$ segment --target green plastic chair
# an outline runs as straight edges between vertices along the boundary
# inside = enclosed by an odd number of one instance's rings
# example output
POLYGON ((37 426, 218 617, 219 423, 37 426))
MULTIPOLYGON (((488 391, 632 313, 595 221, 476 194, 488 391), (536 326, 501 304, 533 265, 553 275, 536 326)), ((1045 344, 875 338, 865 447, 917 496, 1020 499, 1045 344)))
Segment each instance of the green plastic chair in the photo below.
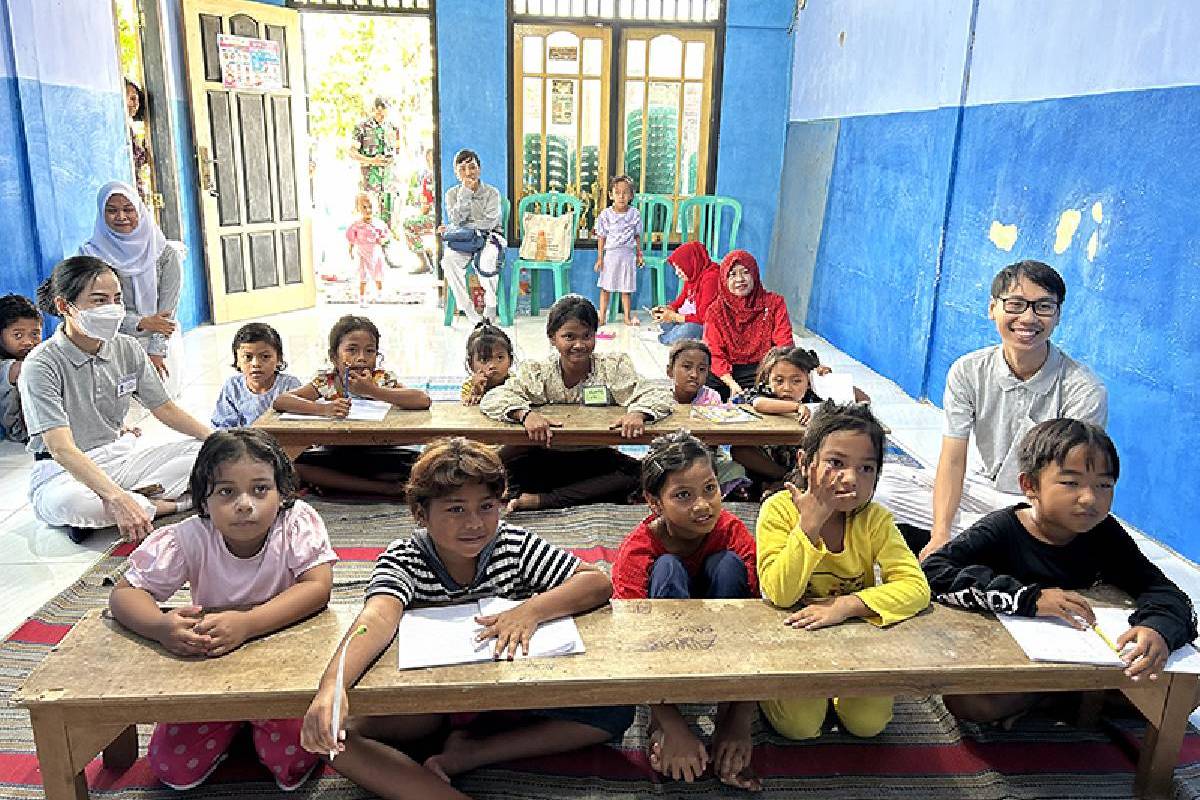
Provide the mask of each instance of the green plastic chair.
POLYGON ((742 215, 741 202, 729 197, 706 195, 699 195, 684 200, 680 205, 679 217, 684 242, 699 241, 705 245, 711 258, 718 262, 730 251, 735 249, 742 215), (726 247, 721 247, 721 236, 729 220, 729 239, 726 247))
POLYGON ((530 260, 518 258, 513 262, 510 289, 509 308, 515 312, 520 286, 519 274, 522 268, 530 271, 530 312, 533 317, 539 313, 540 272, 549 271, 553 276, 556 300, 570 292, 569 274, 573 261, 575 236, 582 211, 582 203, 578 198, 557 192, 529 194, 519 201, 517 220, 519 239, 524 239, 524 215, 529 212, 561 216, 569 209, 572 216, 572 233, 570 251, 566 259, 560 262, 530 260))
MULTIPOLYGON (((651 278, 651 294, 653 307, 667 303, 667 297, 665 277, 667 272, 666 262, 670 235, 674 227, 674 204, 668 195, 640 193, 634 196, 632 205, 636 208, 641 216, 643 228, 641 243, 645 267, 651 278), (659 235, 656 244, 655 234, 659 235)), ((618 315, 619 298, 614 297, 610 303, 607 321, 614 322, 618 315)))
MULTIPOLYGON (((512 268, 506 264, 501 270, 496 292, 497 296, 497 308, 500 324, 508 328, 513 324, 514 308, 510 301, 509 292, 505 289, 504 282, 506 272, 510 273, 509 281, 513 283, 512 268)), ((447 285, 446 290, 444 321, 444 326, 451 326, 456 312, 456 301, 453 293, 447 285)), ((507 238, 507 233, 511 207, 510 200, 506 197, 501 197, 502 213, 502 236, 507 238)), ((468 263, 467 270, 468 277, 474 270, 473 261, 468 263)))

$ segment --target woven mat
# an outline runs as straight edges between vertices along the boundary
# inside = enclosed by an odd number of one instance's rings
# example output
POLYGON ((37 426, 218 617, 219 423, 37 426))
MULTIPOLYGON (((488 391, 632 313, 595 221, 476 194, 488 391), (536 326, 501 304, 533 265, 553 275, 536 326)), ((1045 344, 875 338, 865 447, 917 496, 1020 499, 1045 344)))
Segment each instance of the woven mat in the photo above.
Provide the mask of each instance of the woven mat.
MULTIPOLYGON (((782 739, 760 721, 754 729, 755 767, 765 781, 764 797, 821 800, 904 797, 937 800, 1003 800, 1009 798, 1130 798, 1140 726, 1133 720, 1107 720, 1099 731, 1082 731, 1034 716, 1024 718, 1011 733, 958 725, 937 698, 897 698, 894 721, 876 739, 859 740, 831 728, 816 741, 797 743, 782 739)), ((689 785, 664 781, 650 769, 644 754, 647 715, 643 708, 621 744, 483 769, 463 777, 455 784, 473 797, 490 800, 521 798, 576 798, 592 800, 735 797, 744 795, 709 778, 689 785)), ((105 605, 112 578, 120 574, 130 546, 118 545, 79 581, 57 596, 0 646, 0 800, 43 797, 27 713, 9 706, 8 698, 34 666, 87 610, 105 605)), ((314 499, 342 560, 335 569, 334 600, 358 601, 377 553, 391 540, 413 530, 408 512, 391 504, 339 504, 314 499)), ((564 511, 522 513, 514 521, 604 567, 610 563, 622 538, 645 514, 642 507, 596 505, 564 511)), ((283 797, 247 748, 236 749, 208 782, 187 794, 196 798, 283 797)), ((87 771, 93 797, 152 800, 178 797, 177 793, 156 783, 142 759, 124 773, 105 771, 97 759, 87 771)), ((1176 798, 1200 797, 1200 734, 1188 736, 1176 778, 1176 798)), ((336 800, 370 796, 328 769, 299 789, 298 796, 336 800)), ((688 717, 701 733, 712 733, 711 707, 687 707, 688 717)), ((732 503, 729 507, 753 529, 758 506, 732 503)), ((151 727, 139 727, 143 753, 151 727)))

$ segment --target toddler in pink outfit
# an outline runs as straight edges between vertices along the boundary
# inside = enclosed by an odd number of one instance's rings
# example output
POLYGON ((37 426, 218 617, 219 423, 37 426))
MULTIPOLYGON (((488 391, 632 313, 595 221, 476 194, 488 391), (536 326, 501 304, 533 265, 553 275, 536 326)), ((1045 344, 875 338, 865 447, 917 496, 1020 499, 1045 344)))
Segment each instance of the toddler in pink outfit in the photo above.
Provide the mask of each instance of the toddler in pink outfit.
POLYGON ((360 305, 366 306, 366 286, 368 280, 373 280, 376 286, 377 295, 382 292, 382 284, 384 259, 383 246, 390 238, 390 232, 384 223, 374 218, 376 201, 373 195, 367 192, 361 192, 356 195, 355 209, 359 217, 347 229, 346 233, 351 257, 357 255, 360 305))
MULTIPOLYGON (((290 460, 270 435, 254 429, 229 429, 209 435, 200 451, 189 481, 199 514, 154 532, 131 555, 129 569, 110 594, 109 606, 115 618, 134 632, 157 641, 167 650, 180 656, 220 657, 232 651, 249 639, 266 635, 315 613, 328 603, 332 585, 332 565, 337 559, 322 520, 311 506, 293 497, 298 482, 290 460), (163 610, 158 607, 186 584, 190 585, 191 605, 163 610)), ((148 760, 153 773, 165 784, 181 791, 201 784, 223 759, 243 721, 195 723, 164 723, 156 726, 149 743, 148 760)), ((280 788, 288 792, 300 786, 320 761, 300 747, 301 719, 250 720, 255 751, 280 788)))

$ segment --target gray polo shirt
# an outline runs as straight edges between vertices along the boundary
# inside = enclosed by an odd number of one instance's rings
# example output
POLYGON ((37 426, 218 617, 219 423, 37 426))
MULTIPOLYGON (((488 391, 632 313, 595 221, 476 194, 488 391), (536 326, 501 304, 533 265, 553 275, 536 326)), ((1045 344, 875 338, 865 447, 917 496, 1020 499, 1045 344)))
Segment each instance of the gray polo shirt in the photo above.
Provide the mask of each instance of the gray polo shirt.
MULTIPOLYGON (((158 293, 155 313, 177 311, 182 284, 182 257, 179 250, 173 244, 168 244, 156 262, 158 293)), ((166 356, 168 352, 168 337, 162 334, 138 330, 137 326, 144 315, 134 308, 133 279, 117 273, 127 313, 120 327, 120 332, 136 338, 144 347, 149 354, 166 356)))
POLYGON ((456 225, 473 228, 482 231, 501 231, 501 201, 499 192, 496 188, 481 182, 479 188, 473 192, 461 184, 451 187, 445 194, 445 209, 450 222, 456 225))
POLYGON ((1019 493, 1017 453, 1019 444, 1025 433, 1040 422, 1065 417, 1093 423, 1103 427, 1107 420, 1107 392, 1102 382, 1086 367, 1073 360, 1050 342, 1047 360, 1035 375, 1023 382, 1014 375, 1006 362, 1000 345, 990 346, 962 356, 949 369, 944 396, 945 436, 967 440, 973 431, 986 475, 1000 491, 1019 493))
POLYGON ((69 427, 76 446, 84 452, 118 439, 132 396, 150 411, 170 400, 160 379, 141 346, 134 338, 118 333, 111 342, 103 343, 95 355, 86 354, 67 338, 61 326, 54 335, 37 346, 26 358, 18 380, 25 420, 30 438, 27 449, 34 453, 45 451, 41 433, 59 427, 69 427))

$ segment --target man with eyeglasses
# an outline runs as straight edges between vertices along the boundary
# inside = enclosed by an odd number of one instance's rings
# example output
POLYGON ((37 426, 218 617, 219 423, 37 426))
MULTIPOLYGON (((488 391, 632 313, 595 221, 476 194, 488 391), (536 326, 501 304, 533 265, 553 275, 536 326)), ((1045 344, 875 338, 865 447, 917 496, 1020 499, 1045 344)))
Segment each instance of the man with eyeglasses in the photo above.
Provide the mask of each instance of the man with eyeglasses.
POLYGON ((912 491, 919 482, 902 471, 893 477, 906 487, 887 480, 888 471, 884 471, 876 498, 896 514, 907 540, 922 560, 984 513, 1023 501, 1018 484, 1017 447, 1024 434, 1039 422, 1066 417, 1105 426, 1107 419, 1107 391, 1099 378, 1049 341, 1059 321, 1066 288, 1063 278, 1048 264, 1026 259, 1003 268, 993 279, 987 316, 995 323, 1001 342, 964 355, 951 366, 947 378, 943 404, 945 422, 941 449, 932 492, 932 511, 916 507, 915 498, 923 496, 929 504, 927 483, 917 492, 912 491), (981 471, 968 475, 968 446, 973 432, 982 465, 981 471), (931 524, 926 543, 924 527, 931 524))

